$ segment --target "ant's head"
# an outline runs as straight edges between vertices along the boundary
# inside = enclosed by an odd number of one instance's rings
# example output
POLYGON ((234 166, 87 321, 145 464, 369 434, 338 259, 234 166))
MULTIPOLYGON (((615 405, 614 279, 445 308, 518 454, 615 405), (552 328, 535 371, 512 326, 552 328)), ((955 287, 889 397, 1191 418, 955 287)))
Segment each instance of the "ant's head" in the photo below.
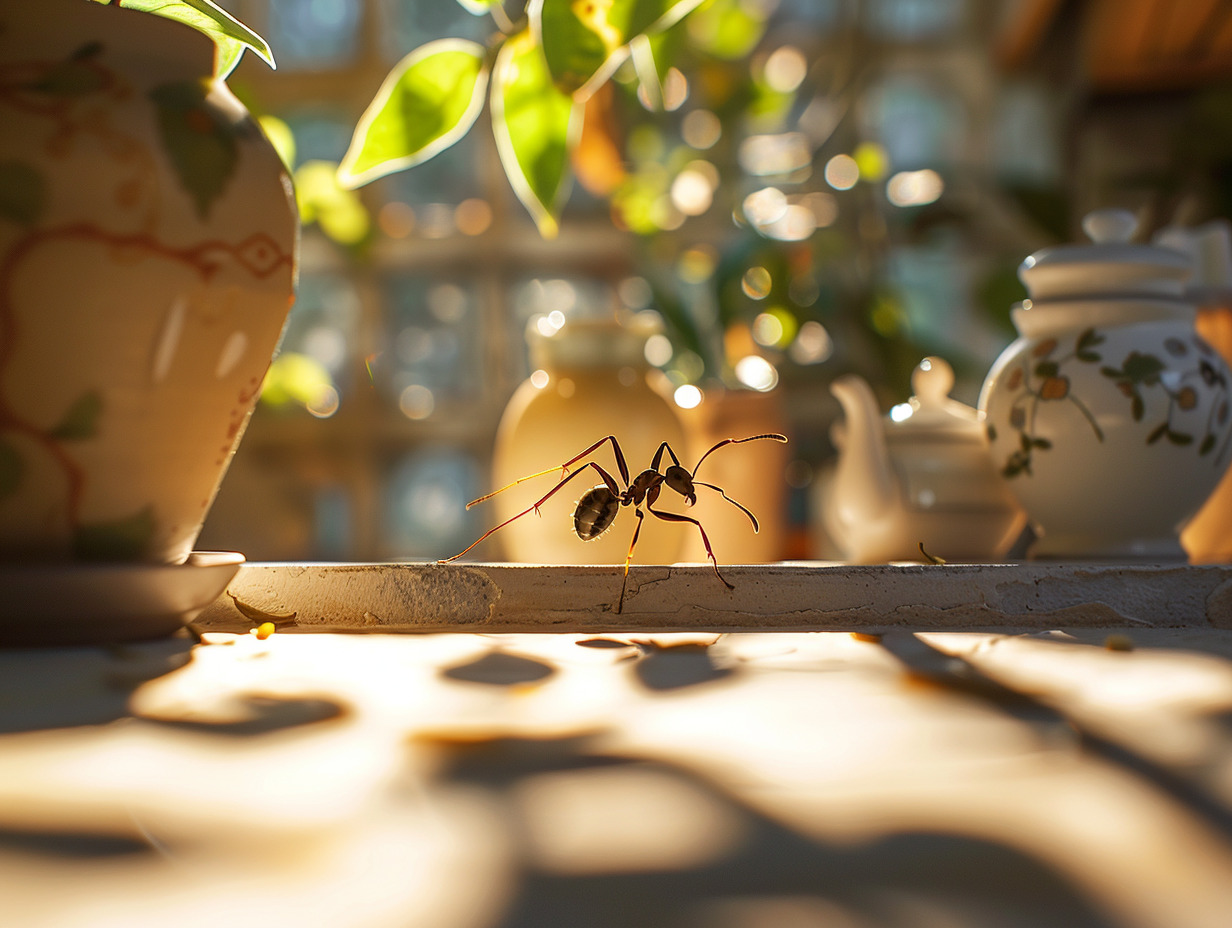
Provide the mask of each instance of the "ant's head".
POLYGON ((696 495, 691 474, 684 467, 677 465, 670 465, 664 473, 664 482, 672 489, 684 497, 687 506, 692 506, 696 501, 696 495))

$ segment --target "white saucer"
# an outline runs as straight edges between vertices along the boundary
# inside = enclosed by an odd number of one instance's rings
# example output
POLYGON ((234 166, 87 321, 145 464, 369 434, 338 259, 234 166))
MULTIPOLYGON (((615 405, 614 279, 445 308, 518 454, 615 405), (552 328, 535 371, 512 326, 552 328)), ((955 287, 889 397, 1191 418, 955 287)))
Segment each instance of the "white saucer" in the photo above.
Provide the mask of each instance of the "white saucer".
POLYGON ((182 565, 110 563, 88 564, 0 564, 0 645, 104 643, 167 636, 186 624, 221 594, 244 561, 243 554, 231 552, 193 552, 182 565))

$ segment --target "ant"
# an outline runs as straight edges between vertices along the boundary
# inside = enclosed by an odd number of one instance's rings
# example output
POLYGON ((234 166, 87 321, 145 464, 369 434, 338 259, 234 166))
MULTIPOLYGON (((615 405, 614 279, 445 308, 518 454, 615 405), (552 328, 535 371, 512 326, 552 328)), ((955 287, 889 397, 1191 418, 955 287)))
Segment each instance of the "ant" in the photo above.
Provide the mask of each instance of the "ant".
MULTIPOLYGON (((706 532, 698 520, 685 515, 653 508, 665 486, 682 496, 687 507, 696 503, 696 487, 704 487, 713 490, 749 517, 755 534, 759 528, 756 517, 744 506, 729 497, 719 486, 696 479, 697 472, 710 454, 727 445, 763 440, 787 442, 786 436, 775 433, 765 433, 739 439, 723 439, 703 454, 691 472, 681 465, 678 457, 667 442, 661 443, 649 466, 631 480, 625 457, 616 438, 610 434, 559 466, 563 479, 531 506, 487 531, 463 551, 445 560, 451 561, 461 557, 501 528, 533 511, 538 514, 540 506, 588 468, 593 468, 603 482, 585 491, 578 501, 573 514, 573 529, 580 540, 587 541, 600 537, 610 529, 622 507, 632 506, 637 522, 625 561, 621 593, 616 612, 622 612, 630 564, 646 512, 665 522, 686 522, 696 525, 716 576, 729 590, 735 588, 721 574, 706 532), (571 473, 568 468, 600 449, 605 442, 610 442, 620 474, 620 483, 598 463, 590 461, 571 473), (665 453, 673 462, 661 471, 665 453)), ((522 483, 553 472, 556 466, 519 479, 467 504, 468 509, 522 483)))

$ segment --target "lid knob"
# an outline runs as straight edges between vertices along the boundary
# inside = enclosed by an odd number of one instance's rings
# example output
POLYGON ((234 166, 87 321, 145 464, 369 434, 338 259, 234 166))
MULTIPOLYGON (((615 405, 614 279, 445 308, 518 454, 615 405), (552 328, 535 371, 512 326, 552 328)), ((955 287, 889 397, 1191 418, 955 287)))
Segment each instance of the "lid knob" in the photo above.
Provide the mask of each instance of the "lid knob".
POLYGON ((1138 228, 1138 220, 1134 213, 1119 207, 1092 211, 1085 216, 1082 222, 1083 229, 1091 240, 1098 244, 1121 244, 1128 243, 1138 228))
POLYGON ((922 406, 934 406, 945 403, 954 384, 954 374, 952 366, 943 358, 931 356, 923 359, 912 372, 911 381, 913 391, 922 406))

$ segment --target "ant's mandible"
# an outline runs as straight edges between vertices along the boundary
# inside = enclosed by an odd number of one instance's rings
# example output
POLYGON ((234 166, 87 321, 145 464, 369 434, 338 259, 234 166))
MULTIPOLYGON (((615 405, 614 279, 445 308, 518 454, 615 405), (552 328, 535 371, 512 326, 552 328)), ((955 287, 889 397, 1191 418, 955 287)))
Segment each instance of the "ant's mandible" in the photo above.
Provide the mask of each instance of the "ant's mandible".
POLYGON ((526 481, 560 470, 562 478, 555 486, 528 508, 490 529, 464 550, 445 560, 450 561, 461 557, 501 528, 539 508, 573 479, 591 467, 604 482, 587 490, 577 502, 573 515, 573 528, 579 539, 587 541, 600 537, 612 526, 621 508, 632 506, 637 521, 625 561, 621 593, 616 612, 622 611, 630 564, 644 519, 643 509, 662 521, 691 523, 696 526, 717 578, 730 590, 734 587, 721 575, 708 537, 700 522, 692 517, 654 508, 664 486, 678 493, 689 507, 696 503, 696 487, 704 487, 713 490, 749 517, 754 533, 758 531, 757 519, 747 508, 731 498, 717 485, 698 480, 695 475, 710 454, 725 446, 760 440, 769 440, 785 443, 788 438, 778 433, 764 433, 740 439, 723 439, 703 454, 691 472, 681 465, 676 454, 666 441, 660 445, 649 467, 632 479, 624 455, 616 438, 610 435, 596 442, 563 464, 521 478, 467 504, 468 509, 526 481), (588 461, 576 471, 569 472, 570 467, 600 449, 605 442, 610 442, 621 478, 620 482, 595 461, 588 461), (673 462, 661 471, 665 453, 673 462))

